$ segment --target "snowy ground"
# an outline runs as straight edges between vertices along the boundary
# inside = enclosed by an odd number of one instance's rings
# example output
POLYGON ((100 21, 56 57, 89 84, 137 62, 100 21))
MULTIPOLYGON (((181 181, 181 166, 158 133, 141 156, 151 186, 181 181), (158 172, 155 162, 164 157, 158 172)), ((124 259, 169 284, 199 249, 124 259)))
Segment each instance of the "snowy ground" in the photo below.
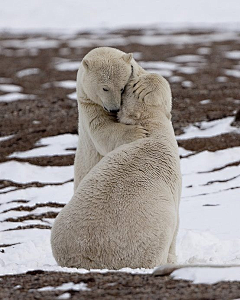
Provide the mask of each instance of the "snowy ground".
MULTIPOLYGON (((4 108, 22 101, 30 106, 42 97, 50 90, 64 92, 66 101, 76 103, 75 84, 75 77, 79 62, 78 58, 90 48, 99 45, 105 45, 117 47, 126 47, 130 44, 137 44, 134 54, 139 63, 147 70, 161 74, 167 78, 175 90, 179 88, 186 103, 190 103, 192 90, 197 96, 198 77, 213 59, 212 52, 215 46, 221 47, 226 63, 218 70, 214 70, 214 77, 210 87, 217 90, 216 86, 227 87, 228 82, 232 87, 239 76, 239 51, 229 45, 233 41, 240 41, 238 32, 208 32, 196 34, 184 33, 156 34, 155 29, 125 36, 117 33, 103 33, 101 39, 94 33, 87 36, 62 36, 18 38, 6 38, 1 40, 0 54, 7 59, 18 57, 19 60, 32 55, 33 59, 43 53, 54 53, 48 68, 52 80, 46 81, 47 75, 42 76, 41 64, 31 65, 27 63, 20 65, 12 77, 7 77, 5 72, 0 79, 0 102, 4 108), (170 46, 178 51, 177 55, 171 53, 162 60, 144 58, 145 48, 164 47, 170 46), (39 89, 32 89, 22 81, 25 77, 31 82, 30 77, 38 79, 39 89), (67 57, 69 53, 74 53, 71 58, 67 57)), ((237 137, 234 144, 211 151, 207 149, 195 151, 179 147, 183 180, 183 190, 180 211, 180 224, 177 248, 179 264, 240 264, 240 224, 239 220, 240 200, 240 169, 239 165, 240 155, 240 129, 232 125, 240 99, 235 97, 225 99, 236 109, 227 110, 224 116, 205 119, 204 112, 208 113, 208 107, 221 106, 225 98, 221 93, 221 101, 205 92, 204 79, 207 73, 201 79, 202 95, 197 97, 200 117, 186 126, 179 126, 177 133, 177 139, 181 145, 196 138, 202 141, 208 141, 230 135, 237 137)), ((74 155, 77 142, 77 135, 67 132, 39 138, 29 149, 22 151, 11 151, 0 165, 0 180, 10 182, 8 186, 1 184, 0 195, 0 247, 5 251, 0 251, 0 274, 15 274, 37 269, 52 271, 87 272, 86 270, 67 269, 58 267, 51 253, 50 240, 50 229, 56 215, 71 198, 73 190, 73 165, 35 165, 32 159, 39 161, 47 156, 55 158, 74 155)), ((205 270, 210 275, 207 278, 203 270, 191 269, 178 270, 173 274, 174 278, 184 278, 199 282, 213 283, 217 281, 240 280, 240 268, 225 270, 216 278, 217 272, 205 270)), ((0 144, 16 142, 19 129, 1 136, 0 144)), ((151 273, 153 270, 133 270, 125 269, 121 271, 151 273)), ((185 107, 181 110, 181 102, 175 115, 184 114, 185 107)), ((34 119, 31 126, 40 126, 42 121, 34 119)))
MULTIPOLYGON (((239 228, 239 220, 238 216, 240 208, 239 190, 240 182, 240 171, 239 166, 226 166, 239 160, 240 146, 214 152, 204 151, 196 154, 187 152, 182 148, 178 149, 182 155, 181 164, 183 179, 183 191, 180 209, 180 227, 177 248, 179 259, 179 263, 183 263, 240 264, 240 232, 235 228, 239 228)), ((41 167, 15 161, 10 161, 1 164, 1 173, 2 179, 20 183, 34 181, 47 184, 43 187, 18 190, 8 188, 1 190, 1 211, 0 218, 2 230, 0 234, 1 242, 5 244, 15 244, 6 253, 1 254, 0 267, 1 274, 14 274, 34 269, 55 270, 64 270, 57 266, 51 253, 50 240, 50 230, 36 229, 14 230, 17 226, 36 225, 52 225, 53 219, 44 218, 39 220, 15 222, 15 219, 29 215, 28 211, 16 211, 17 206, 32 208, 31 213, 37 216, 47 212, 59 212, 61 208, 37 207, 41 203, 56 202, 60 204, 65 204, 70 200, 73 188, 73 166, 59 167, 41 167), (18 203, 12 201, 18 199, 27 199, 27 203, 18 203), (55 182, 62 185, 54 185, 55 182)), ((45 145, 26 152, 13 153, 11 157, 24 157, 52 155, 57 154, 62 155, 67 147, 77 146, 77 136, 68 134, 42 139, 35 145, 45 145)), ((240 130, 229 126, 229 119, 199 124, 200 129, 193 126, 197 132, 210 137, 214 127, 218 128, 219 123, 230 131, 234 129, 240 134, 240 130)), ((193 130, 192 127, 186 129, 184 134, 177 137, 186 139, 192 136, 193 130)))
MULTIPOLYGON (((230 0, 226 1, 220 0, 205 0, 197 1, 183 0, 179 1, 173 0, 163 1, 149 0, 151 1, 139 0, 123 1, 115 0, 107 0, 101 1, 93 0, 89 1, 81 0, 73 0, 69 1, 61 0, 56 1, 40 0, 24 0, 24 2, 20 0, 1 0, 0 21, 0 28, 7 29, 35 31, 53 29, 58 30, 62 29, 81 30, 87 29, 123 27, 141 26, 166 23, 176 28, 188 25, 197 27, 205 26, 211 24, 224 24, 224 28, 234 22, 239 23, 240 5, 238 0, 230 0)), ((238 28, 237 23, 233 27, 238 28)))

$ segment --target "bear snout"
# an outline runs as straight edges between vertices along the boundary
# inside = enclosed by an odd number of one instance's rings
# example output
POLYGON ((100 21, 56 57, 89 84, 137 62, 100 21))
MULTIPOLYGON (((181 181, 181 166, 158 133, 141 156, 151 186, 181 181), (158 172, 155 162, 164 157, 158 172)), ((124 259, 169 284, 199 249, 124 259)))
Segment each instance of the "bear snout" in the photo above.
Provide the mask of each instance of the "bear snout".
POLYGON ((111 110, 108 112, 113 113, 118 113, 119 111, 119 109, 113 109, 115 110, 111 110))
POLYGON ((104 106, 104 108, 103 106, 104 110, 110 113, 114 113, 114 114, 118 113, 120 109, 119 108, 117 109, 109 109, 104 106))

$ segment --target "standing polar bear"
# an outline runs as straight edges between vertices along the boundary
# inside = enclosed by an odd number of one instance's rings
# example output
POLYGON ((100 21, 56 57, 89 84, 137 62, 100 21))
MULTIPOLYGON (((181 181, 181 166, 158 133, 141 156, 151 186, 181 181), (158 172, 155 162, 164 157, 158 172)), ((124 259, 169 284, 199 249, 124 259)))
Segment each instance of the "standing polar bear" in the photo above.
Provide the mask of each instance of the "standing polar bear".
POLYGON ((123 104, 119 116, 120 122, 134 126, 140 125, 147 129, 149 136, 119 147, 108 154, 88 173, 80 183, 72 199, 62 210, 57 217, 52 229, 51 242, 54 256, 59 265, 66 267, 74 267, 90 269, 97 268, 119 269, 124 267, 139 268, 152 268, 158 265, 176 262, 175 250, 176 238, 178 227, 178 216, 181 191, 181 175, 179 161, 178 148, 170 118, 171 106, 171 91, 168 83, 164 78, 156 75, 145 74, 139 76, 137 85, 129 83, 123 95, 123 104), (149 94, 144 89, 149 87, 149 81, 153 92, 149 94))
MULTIPOLYGON (((131 76, 138 76, 148 73, 136 63, 131 54, 127 54, 117 49, 108 47, 101 47, 92 50, 84 57, 80 66, 77 77, 77 93, 79 116, 79 123, 78 127, 79 137, 74 166, 74 190, 75 192, 79 184, 84 177, 101 159, 101 158, 114 149, 123 144, 131 142, 146 136, 147 132, 141 125, 127 125, 118 123, 111 113, 115 113, 119 111, 121 104, 121 97, 125 87, 131 76)), ((151 85, 144 92, 151 92, 151 85)))

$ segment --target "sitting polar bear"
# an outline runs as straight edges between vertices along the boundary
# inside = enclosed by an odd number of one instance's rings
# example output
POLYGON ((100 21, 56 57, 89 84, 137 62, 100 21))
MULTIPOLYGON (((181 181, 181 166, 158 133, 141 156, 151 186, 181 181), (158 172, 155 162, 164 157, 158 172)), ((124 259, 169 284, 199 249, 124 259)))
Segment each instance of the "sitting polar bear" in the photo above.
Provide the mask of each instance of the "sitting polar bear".
POLYGON ((64 267, 73 267, 91 269, 96 268, 119 269, 124 267, 137 268, 152 268, 158 265, 176 262, 175 248, 178 225, 178 216, 181 191, 181 176, 177 144, 170 118, 171 104, 171 91, 168 83, 164 78, 154 74, 140 75, 137 84, 130 83, 126 88, 123 97, 123 105, 119 115, 119 120, 125 124, 140 125, 148 130, 149 136, 119 147, 108 154, 86 175, 79 185, 72 199, 62 210, 57 217, 52 229, 51 241, 53 254, 58 264, 64 267), (145 94, 145 88, 151 81, 152 94, 145 94))
POLYGON ((140 67, 132 57, 132 54, 127 54, 117 49, 108 47, 102 47, 91 50, 83 59, 78 72, 77 79, 77 93, 79 116, 79 123, 78 127, 79 137, 74 166, 74 192, 86 174, 109 152, 121 145, 145 137, 147 133, 145 129, 140 125, 134 125, 128 126, 124 124, 118 123, 111 113, 115 113, 120 109, 121 101, 121 96, 127 83, 128 83, 130 76, 144 74, 148 73, 144 69, 140 67))

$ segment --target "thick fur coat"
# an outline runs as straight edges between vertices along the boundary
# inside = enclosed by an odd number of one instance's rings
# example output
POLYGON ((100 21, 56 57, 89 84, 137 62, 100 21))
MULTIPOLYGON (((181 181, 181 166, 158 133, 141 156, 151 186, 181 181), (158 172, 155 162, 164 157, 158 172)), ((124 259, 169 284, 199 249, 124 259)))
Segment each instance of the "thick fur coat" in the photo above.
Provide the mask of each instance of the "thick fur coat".
POLYGON ((171 93, 169 85, 165 79, 156 75, 151 75, 152 94, 145 94, 146 75, 142 75, 133 83, 129 83, 123 97, 123 105, 119 115, 120 122, 133 125, 139 124, 148 130, 149 136, 119 147, 105 156, 84 178, 79 185, 72 199, 58 215, 53 226, 51 239, 53 254, 59 265, 66 267, 74 267, 90 269, 97 268, 119 269, 124 267, 139 268, 152 268, 158 265, 176 262, 175 252, 176 236, 178 228, 178 220, 179 204, 181 193, 181 175, 179 161, 178 148, 170 118, 171 104, 171 93))
POLYGON ((108 47, 102 47, 91 50, 84 58, 80 66, 77 77, 77 94, 79 117, 79 121, 78 128, 79 138, 74 165, 74 192, 84 177, 101 159, 105 155, 119 146, 136 140, 145 137, 147 133, 145 129, 140 125, 135 125, 127 126, 118 122, 113 116, 111 112, 115 113, 120 109, 122 93, 131 76, 138 76, 147 72, 140 67, 132 57, 132 54, 127 54, 117 49, 108 47))

